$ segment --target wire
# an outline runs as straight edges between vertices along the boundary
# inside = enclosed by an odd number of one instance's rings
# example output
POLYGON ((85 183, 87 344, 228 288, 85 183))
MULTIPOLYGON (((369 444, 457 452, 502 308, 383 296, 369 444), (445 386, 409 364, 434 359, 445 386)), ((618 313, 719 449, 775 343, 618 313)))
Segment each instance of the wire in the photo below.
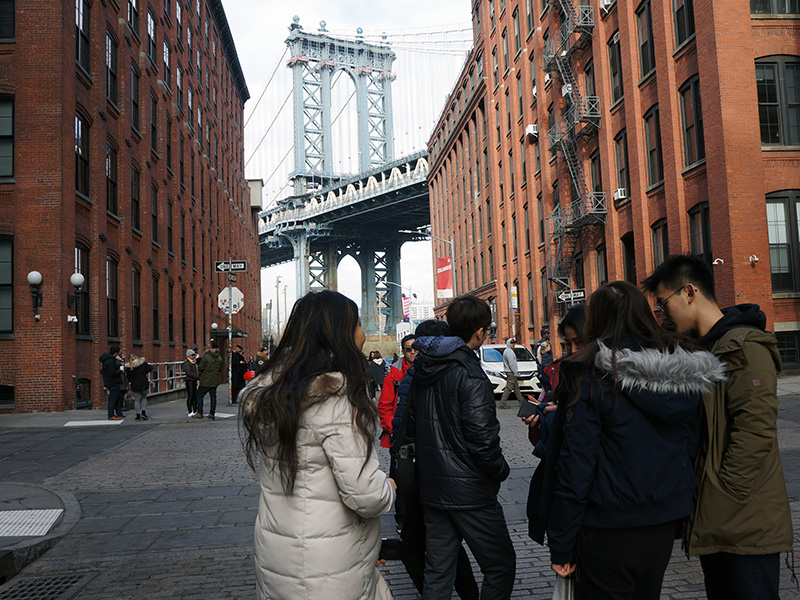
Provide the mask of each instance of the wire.
POLYGON ((282 63, 289 49, 288 46, 281 57, 278 61, 274 70, 263 90, 258 100, 254 106, 250 115, 244 125, 244 129, 250 121, 254 114, 259 104, 263 98, 269 86, 282 63))
POLYGON ((265 139, 270 130, 277 120, 281 112, 288 102, 293 95, 291 90, 278 110, 269 126, 262 137, 250 156, 250 157, 246 162, 244 166, 246 168, 254 156, 265 139))

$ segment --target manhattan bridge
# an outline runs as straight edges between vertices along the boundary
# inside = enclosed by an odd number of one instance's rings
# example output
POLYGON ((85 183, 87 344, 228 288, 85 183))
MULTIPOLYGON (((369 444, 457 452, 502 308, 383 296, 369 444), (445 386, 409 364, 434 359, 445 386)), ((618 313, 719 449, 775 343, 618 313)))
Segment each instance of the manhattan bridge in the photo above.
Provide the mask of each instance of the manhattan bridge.
POLYGON ((358 29, 355 35, 328 32, 324 20, 317 31, 307 31, 295 16, 286 41, 286 50, 245 125, 249 133, 258 129, 258 106, 281 67, 291 73, 291 86, 276 114, 265 120, 266 130, 246 164, 264 155, 264 142, 274 152, 259 171, 270 174, 263 180, 267 206, 259 215, 259 238, 262 268, 295 261, 297 298, 314 289, 337 289, 338 264, 346 257, 353 257, 361 270, 362 322, 367 334, 378 334, 381 314, 385 315, 385 331, 389 333, 402 318, 402 298, 400 280, 400 250, 403 242, 428 239, 424 230, 430 223, 427 152, 424 145, 472 43, 470 25, 369 35, 358 29), (399 55, 413 64, 405 70, 425 83, 425 93, 420 88, 399 98, 393 94, 393 83, 398 76, 392 70, 399 55), (395 131, 395 116, 398 112, 405 117, 405 132, 395 131), (277 133, 279 155, 269 140, 269 133, 277 133), (283 187, 268 183, 285 176, 283 187), (442 64, 446 64, 451 74, 442 78, 442 64), (418 72, 427 70, 439 72, 438 76, 418 72), (291 131, 285 126, 291 114, 291 131), (278 123, 283 118, 283 133, 278 123))

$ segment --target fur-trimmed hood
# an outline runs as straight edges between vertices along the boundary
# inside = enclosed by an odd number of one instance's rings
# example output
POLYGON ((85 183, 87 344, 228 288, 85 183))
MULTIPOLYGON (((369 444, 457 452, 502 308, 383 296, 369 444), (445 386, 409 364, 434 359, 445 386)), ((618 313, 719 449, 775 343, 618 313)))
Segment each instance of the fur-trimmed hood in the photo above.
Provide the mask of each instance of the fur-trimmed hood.
POLYGON ((127 369, 133 369, 140 366, 146 362, 144 357, 138 357, 127 360, 123 366, 127 369))
MULTIPOLYGON (((706 393, 718 382, 726 380, 725 365, 714 355, 704 350, 692 351, 677 346, 669 350, 645 349, 622 349, 615 351, 616 379, 620 389, 641 410, 650 416, 667 421, 678 418, 691 406, 696 406, 699 395, 706 393)), ((595 368, 612 375, 612 350, 598 340, 598 350, 595 356, 595 368)))

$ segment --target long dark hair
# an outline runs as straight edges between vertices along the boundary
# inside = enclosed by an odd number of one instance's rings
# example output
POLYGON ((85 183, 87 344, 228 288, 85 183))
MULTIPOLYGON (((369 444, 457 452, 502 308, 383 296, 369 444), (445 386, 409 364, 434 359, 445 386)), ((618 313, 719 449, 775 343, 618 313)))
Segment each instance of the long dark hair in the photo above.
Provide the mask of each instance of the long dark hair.
POLYGON ((295 303, 280 342, 264 368, 271 378, 267 385, 247 389, 242 403, 243 425, 246 431, 244 442, 248 464, 255 470, 256 458, 273 446, 277 451, 277 463, 285 493, 289 496, 293 491, 298 468, 296 439, 301 416, 311 406, 323 402, 334 394, 346 395, 352 407, 352 425, 363 439, 369 459, 375 434, 376 410, 368 395, 366 364, 361 350, 356 346, 354 335, 359 319, 356 303, 337 292, 321 291, 309 293, 295 303), (344 383, 330 376, 325 381, 324 376, 335 372, 344 376, 344 383))
POLYGON ((612 351, 612 376, 616 383, 616 352, 626 344, 632 343, 642 348, 666 350, 679 345, 688 349, 694 348, 685 338, 664 329, 657 322, 644 294, 632 284, 624 281, 614 281, 602 285, 590 296, 586 313, 586 322, 583 334, 584 345, 567 360, 572 363, 578 363, 581 372, 591 372, 593 382, 597 383, 600 379, 596 376, 595 359, 601 342, 612 351))

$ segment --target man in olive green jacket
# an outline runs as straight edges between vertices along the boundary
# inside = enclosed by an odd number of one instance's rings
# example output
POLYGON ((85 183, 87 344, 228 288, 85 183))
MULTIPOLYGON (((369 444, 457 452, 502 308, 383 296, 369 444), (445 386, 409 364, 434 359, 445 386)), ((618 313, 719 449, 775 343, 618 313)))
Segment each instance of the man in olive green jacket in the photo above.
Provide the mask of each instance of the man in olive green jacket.
POLYGON ((719 383, 704 397, 695 467, 697 482, 693 514, 689 517, 685 538, 687 554, 700 556, 708 600, 743 600, 778 599, 780 552, 791 550, 793 537, 790 512, 777 440, 777 375, 782 368, 775 335, 765 331, 766 317, 756 304, 744 304, 720 310, 715 301, 712 269, 698 257, 671 256, 642 285, 656 297, 656 312, 661 313, 678 332, 695 334, 699 343, 726 364, 727 381, 719 383))
POLYGON ((205 394, 209 392, 210 398, 210 410, 207 416, 214 421, 217 399, 216 395, 217 387, 220 382, 220 374, 223 368, 223 360, 219 353, 216 344, 210 344, 198 364, 200 376, 196 402, 197 402, 198 411, 193 417, 203 419, 203 403, 205 394))

